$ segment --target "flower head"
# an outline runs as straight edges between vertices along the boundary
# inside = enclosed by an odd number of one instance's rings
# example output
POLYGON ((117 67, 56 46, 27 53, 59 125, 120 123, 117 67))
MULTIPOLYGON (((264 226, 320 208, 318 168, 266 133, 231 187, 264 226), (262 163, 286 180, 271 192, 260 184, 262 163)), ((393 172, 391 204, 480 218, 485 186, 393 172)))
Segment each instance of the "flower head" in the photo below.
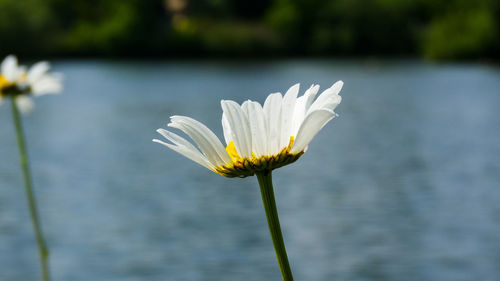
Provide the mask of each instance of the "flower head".
POLYGON ((50 67, 49 63, 44 61, 36 63, 26 72, 26 67, 18 65, 17 57, 10 55, 2 61, 0 68, 0 105, 4 97, 11 97, 15 99, 17 105, 22 112, 29 112, 33 107, 33 101, 27 96, 31 94, 37 96, 52 93, 58 93, 62 90, 61 75, 52 73, 48 73, 50 67))
POLYGON ((183 116, 172 116, 168 126, 182 131, 190 137, 196 144, 198 148, 184 138, 164 129, 158 129, 157 132, 164 136, 170 143, 155 139, 153 141, 164 145, 199 164, 217 173, 227 177, 244 177, 253 175, 257 172, 271 170, 295 162, 307 149, 308 145, 317 133, 332 119, 337 116, 334 110, 341 101, 339 93, 343 85, 343 81, 339 81, 324 91, 315 99, 319 89, 319 85, 312 85, 302 96, 297 97, 299 90, 299 84, 292 86, 283 97, 280 93, 269 94, 263 106, 257 102, 249 100, 240 105, 230 100, 221 100, 223 110, 222 123, 226 145, 225 148, 219 139, 211 130, 201 123, 191 118, 183 116))

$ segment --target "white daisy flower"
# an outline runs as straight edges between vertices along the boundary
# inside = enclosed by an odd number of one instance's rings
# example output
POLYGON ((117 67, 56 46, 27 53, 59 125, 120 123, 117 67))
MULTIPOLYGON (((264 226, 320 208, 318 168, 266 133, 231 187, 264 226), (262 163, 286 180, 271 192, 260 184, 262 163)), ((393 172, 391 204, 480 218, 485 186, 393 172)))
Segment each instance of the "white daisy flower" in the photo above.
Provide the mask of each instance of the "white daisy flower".
POLYGON ((340 80, 324 91, 315 99, 319 89, 319 85, 312 85, 302 96, 297 97, 299 90, 299 84, 293 85, 283 97, 280 93, 269 94, 262 107, 258 102, 248 100, 241 105, 231 100, 221 100, 223 110, 222 123, 226 147, 211 130, 201 123, 191 118, 183 116, 172 116, 168 126, 182 131, 190 137, 198 147, 176 134, 161 128, 156 131, 164 136, 169 142, 154 139, 153 141, 162 144, 201 165, 221 175, 228 177, 242 177, 251 176, 258 172, 272 170, 296 161, 307 149, 309 144, 317 133, 332 119, 338 115, 333 111, 341 101, 340 91, 343 85, 340 80))
POLYGON ((2 62, 0 68, 0 104, 2 103, 2 99, 8 97, 14 98, 18 107, 22 112, 26 113, 32 110, 34 105, 32 101, 28 96, 31 94, 35 96, 38 96, 51 93, 55 94, 61 92, 62 88, 62 78, 60 74, 56 73, 49 73, 50 66, 48 62, 43 61, 35 64, 27 71, 25 67, 19 65, 16 57, 12 55, 8 55, 2 62))

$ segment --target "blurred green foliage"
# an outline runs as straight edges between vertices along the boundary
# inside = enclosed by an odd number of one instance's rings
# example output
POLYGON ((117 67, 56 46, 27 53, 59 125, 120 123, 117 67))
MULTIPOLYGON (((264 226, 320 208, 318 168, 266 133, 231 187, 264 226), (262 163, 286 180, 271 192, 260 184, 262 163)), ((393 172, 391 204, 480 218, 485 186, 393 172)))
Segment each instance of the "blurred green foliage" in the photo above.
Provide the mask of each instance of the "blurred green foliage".
POLYGON ((85 56, 138 57, 157 56, 168 57, 191 56, 265 56, 310 55, 333 56, 372 56, 417 55, 436 60, 471 59, 498 59, 500 55, 500 1, 494 0, 287 0, 99 0, 0 0, 0 54, 14 53, 27 56, 85 56))

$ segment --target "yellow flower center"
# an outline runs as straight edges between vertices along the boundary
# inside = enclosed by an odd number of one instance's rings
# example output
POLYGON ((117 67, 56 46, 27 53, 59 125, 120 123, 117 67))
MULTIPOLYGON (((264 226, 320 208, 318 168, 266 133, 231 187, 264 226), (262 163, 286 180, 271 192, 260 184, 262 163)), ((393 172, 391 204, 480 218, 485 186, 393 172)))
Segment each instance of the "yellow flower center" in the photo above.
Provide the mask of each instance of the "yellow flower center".
POLYGON ((242 157, 238 154, 233 141, 232 141, 227 145, 226 150, 231 158, 232 162, 222 166, 216 167, 216 172, 227 177, 244 177, 251 176, 260 171, 271 170, 293 163, 303 154, 303 152, 292 154, 290 151, 294 142, 294 136, 290 136, 290 141, 288 146, 275 155, 267 155, 258 157, 252 152, 252 158, 242 157))
POLYGON ((2 75, 0 75, 0 91, 5 87, 7 87, 11 85, 13 83, 9 83, 6 78, 2 75))
MULTIPOLYGON (((30 87, 27 85, 20 85, 19 83, 13 82, 9 82, 4 76, 0 74, 0 96, 15 96, 23 94, 28 94, 30 91, 30 87)), ((27 80, 27 76, 26 74, 22 74, 20 78, 21 82, 21 83, 25 83, 27 80)))

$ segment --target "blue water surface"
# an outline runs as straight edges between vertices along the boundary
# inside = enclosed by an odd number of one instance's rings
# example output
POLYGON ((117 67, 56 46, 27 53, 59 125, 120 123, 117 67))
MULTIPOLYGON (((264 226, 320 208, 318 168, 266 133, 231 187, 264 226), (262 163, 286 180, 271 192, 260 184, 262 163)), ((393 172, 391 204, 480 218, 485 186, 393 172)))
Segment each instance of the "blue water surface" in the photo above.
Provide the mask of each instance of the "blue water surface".
MULTIPOLYGON (((253 62, 122 62, 90 61, 54 61, 54 69, 65 74, 64 95, 37 97, 35 111, 24 118, 24 122, 39 209, 50 249, 53 280, 114 280, 245 281, 281 280, 268 230, 256 178, 232 179, 221 177, 160 145, 151 142, 158 127, 166 127, 170 115, 187 115, 202 121, 222 138, 220 99, 232 99, 238 102, 250 99, 262 102, 269 93, 286 90, 299 81, 303 91, 315 82, 326 88, 341 78, 345 83, 342 104, 335 110, 341 115, 325 127, 312 142, 306 154, 298 162, 273 172, 276 195, 285 241, 296 280, 340 280, 421 281, 498 280, 500 271, 500 68, 486 65, 432 65, 416 61, 304 60, 253 62)), ((9 107, 4 104, 0 109, 0 280, 38 280, 39 274, 36 247, 28 212, 9 107)))

